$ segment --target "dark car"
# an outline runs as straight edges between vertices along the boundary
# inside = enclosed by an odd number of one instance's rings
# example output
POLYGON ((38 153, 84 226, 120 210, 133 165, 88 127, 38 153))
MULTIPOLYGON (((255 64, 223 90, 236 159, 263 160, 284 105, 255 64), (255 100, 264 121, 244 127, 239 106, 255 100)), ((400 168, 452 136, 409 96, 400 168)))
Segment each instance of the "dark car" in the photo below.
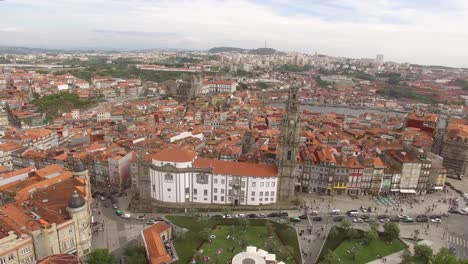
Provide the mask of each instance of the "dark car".
POLYGON ((215 215, 210 216, 213 218, 223 218, 223 215, 217 214, 215 215))
POLYGON ((450 208, 449 211, 449 213, 454 214, 461 214, 462 212, 456 208, 450 208))
POLYGON ((305 215, 300 215, 299 218, 302 219, 307 219, 307 215, 303 214, 305 215))
POLYGON ((280 215, 280 217, 288 217, 288 213, 286 212, 281 212, 280 215))
POLYGON ((416 217, 416 221, 419 222, 428 222, 428 217, 425 215, 419 215, 416 217))
POLYGON ((366 219, 369 219, 370 218, 369 215, 363 215, 359 217, 364 220, 366 219))
POLYGON ((105 207, 107 208, 111 206, 110 205, 109 203, 105 203, 105 207))
POLYGON ((271 213, 267 214, 267 217, 278 217, 281 215, 278 213, 272 212, 274 213, 271 213))
POLYGON ((428 217, 431 219, 435 219, 436 218, 440 219, 443 217, 440 215, 432 215, 428 217))
POLYGON ((252 213, 253 214, 247 214, 247 218, 257 218, 257 215, 252 213))
POLYGON ((347 215, 351 217, 355 216, 358 212, 357 210, 350 210, 346 212, 347 215))
POLYGON ((344 218, 343 216, 336 216, 338 217, 334 217, 333 220, 333 221, 337 222, 341 222, 344 218))
POLYGON ((323 220, 323 218, 319 216, 315 216, 317 217, 313 217, 312 220, 316 222, 319 222, 323 220))
POLYGON ((405 217, 407 218, 403 218, 401 221, 405 223, 410 223, 414 222, 414 219, 410 217, 405 217))
POLYGON ((362 219, 364 220, 364 222, 368 223, 372 223, 376 221, 374 219, 369 217, 369 218, 362 219))
POLYGON ((400 222, 400 219, 396 216, 394 216, 390 218, 390 222, 400 222))

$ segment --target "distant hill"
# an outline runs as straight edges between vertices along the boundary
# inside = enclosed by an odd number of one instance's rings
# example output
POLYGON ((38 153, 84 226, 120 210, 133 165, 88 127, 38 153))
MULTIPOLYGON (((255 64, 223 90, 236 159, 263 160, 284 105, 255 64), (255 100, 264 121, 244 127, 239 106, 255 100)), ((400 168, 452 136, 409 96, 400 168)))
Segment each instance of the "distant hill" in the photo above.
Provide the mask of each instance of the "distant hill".
POLYGON ((52 49, 34 48, 25 47, 13 46, 0 46, 0 54, 23 54, 42 53, 57 53, 61 51, 61 50, 52 49))
POLYGON ((257 55, 271 55, 279 53, 281 53, 276 50, 271 48, 264 48, 250 49, 246 49, 234 47, 216 47, 209 49, 208 52, 213 53, 229 52, 238 53, 247 53, 257 55))

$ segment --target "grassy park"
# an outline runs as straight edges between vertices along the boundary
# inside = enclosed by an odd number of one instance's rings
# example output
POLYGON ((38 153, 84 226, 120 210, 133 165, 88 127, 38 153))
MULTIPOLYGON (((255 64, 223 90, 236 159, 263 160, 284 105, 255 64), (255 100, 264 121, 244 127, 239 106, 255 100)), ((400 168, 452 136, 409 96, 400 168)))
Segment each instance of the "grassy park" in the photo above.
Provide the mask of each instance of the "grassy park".
POLYGON ((349 263, 366 263, 377 259, 382 256, 386 256, 405 249, 405 245, 398 239, 396 239, 391 242, 387 242, 381 239, 377 239, 367 243, 362 239, 344 240, 335 250, 335 252, 340 260, 339 264, 340 263, 346 264, 349 263), (353 250, 357 251, 354 257, 353 255, 353 250))
POLYGON ((227 263, 233 256, 242 251, 244 251, 246 246, 254 246, 276 254, 277 259, 289 264, 300 263, 300 255, 296 233, 294 229, 287 225, 283 225, 263 219, 233 219, 211 218, 202 218, 182 216, 168 216, 167 218, 179 227, 187 229, 187 232, 179 232, 174 242, 179 259, 178 263, 189 263, 194 259, 198 260, 198 263, 227 263))

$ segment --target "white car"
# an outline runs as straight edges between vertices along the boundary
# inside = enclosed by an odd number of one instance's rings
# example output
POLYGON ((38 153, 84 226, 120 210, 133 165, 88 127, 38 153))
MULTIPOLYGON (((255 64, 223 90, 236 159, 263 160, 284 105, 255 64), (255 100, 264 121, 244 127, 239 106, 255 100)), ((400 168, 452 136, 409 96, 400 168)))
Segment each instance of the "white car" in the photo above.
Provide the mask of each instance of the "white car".
POLYGON ((398 218, 401 219, 405 219, 409 217, 410 216, 404 215, 398 215, 398 218))
POLYGON ((442 220, 438 218, 431 219, 431 222, 434 223, 441 223, 442 221, 442 220))
POLYGON ((131 217, 131 215, 127 213, 125 213, 120 216, 125 219, 130 219, 131 217))
POLYGON ((105 201, 106 199, 106 197, 105 196, 101 196, 100 199, 101 201, 105 201))
POLYGON ((353 221, 353 223, 362 223, 365 221, 361 218, 354 218, 353 221))

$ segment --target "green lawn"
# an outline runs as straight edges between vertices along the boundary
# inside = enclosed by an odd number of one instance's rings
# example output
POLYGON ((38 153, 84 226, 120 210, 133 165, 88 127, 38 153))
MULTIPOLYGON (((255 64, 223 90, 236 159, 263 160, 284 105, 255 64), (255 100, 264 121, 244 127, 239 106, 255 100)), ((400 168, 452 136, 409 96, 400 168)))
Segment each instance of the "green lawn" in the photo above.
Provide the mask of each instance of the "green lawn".
POLYGON ((252 245, 267 250, 271 248, 273 253, 277 254, 277 259, 288 263, 300 263, 300 255, 296 232, 290 225, 282 225, 272 221, 274 232, 270 236, 266 226, 267 220, 263 219, 250 219, 247 227, 242 227, 240 219, 234 219, 208 218, 202 219, 193 217, 179 216, 166 216, 169 220, 179 227, 187 228, 189 231, 177 237, 174 242, 179 259, 178 263, 190 263, 196 250, 203 250, 202 256, 210 256, 211 261, 206 263, 214 263, 217 257, 221 263, 225 263, 229 260, 236 254, 244 250, 246 245, 252 245), (206 228, 210 228, 212 234, 216 237, 210 242, 206 241, 200 236, 200 232, 206 228), (281 246, 284 250, 284 246, 290 246, 292 253, 279 252, 281 246), (286 261, 286 254, 294 256, 292 261, 286 261), (218 249, 223 249, 223 253, 218 255, 217 253, 218 249), (235 239, 227 239, 226 235, 231 235, 235 239), (230 251, 234 246, 234 252, 230 251))
POLYGON ((352 240, 345 240, 336 248, 335 252, 341 260, 339 263, 341 264, 345 263, 355 264, 366 263, 376 259, 380 256, 385 256, 405 249, 405 245, 401 241, 397 239, 392 241, 392 243, 388 243, 380 239, 375 240, 368 245, 364 244, 364 239, 354 239, 352 240), (353 258, 347 251, 357 245, 358 247, 358 251, 355 261, 353 258))

